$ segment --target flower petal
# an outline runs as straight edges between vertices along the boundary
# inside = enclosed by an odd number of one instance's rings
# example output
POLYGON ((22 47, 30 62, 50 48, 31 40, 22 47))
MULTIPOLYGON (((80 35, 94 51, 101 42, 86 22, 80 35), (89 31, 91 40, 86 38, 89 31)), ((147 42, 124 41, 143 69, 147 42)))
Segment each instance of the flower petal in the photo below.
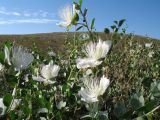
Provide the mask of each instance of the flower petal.
POLYGON ((100 86, 99 84, 100 92, 99 90, 101 96, 102 95, 103 95, 105 91, 109 85, 110 84, 110 80, 108 79, 104 76, 100 79, 100 86))
POLYGON ((91 67, 96 67, 96 66, 101 64, 102 62, 103 61, 98 61, 94 59, 89 58, 79 59, 81 58, 77 59, 76 63, 77 61, 77 68, 79 69, 83 69, 91 67))

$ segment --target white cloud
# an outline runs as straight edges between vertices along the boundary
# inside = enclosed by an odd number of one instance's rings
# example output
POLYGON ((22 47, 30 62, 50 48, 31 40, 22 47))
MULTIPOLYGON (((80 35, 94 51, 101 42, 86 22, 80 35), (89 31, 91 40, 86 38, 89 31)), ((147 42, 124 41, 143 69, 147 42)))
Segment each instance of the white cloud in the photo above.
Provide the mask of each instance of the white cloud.
POLYGON ((17 16, 21 16, 21 14, 17 12, 12 12, 13 15, 17 16))
POLYGON ((11 17, 15 16, 19 18, 5 19, 0 19, 0 25, 11 24, 20 24, 25 23, 40 24, 51 23, 55 23, 58 21, 53 19, 48 19, 48 17, 51 18, 53 18, 53 13, 50 13, 46 11, 41 10, 35 11, 30 10, 20 11, 19 9, 15 11, 14 9, 14 11, 10 11, 4 7, 2 6, 0 6, 0 14, 2 14, 8 16, 13 16, 11 17))
POLYGON ((22 15, 18 12, 12 11, 13 12, 6 10, 6 8, 2 6, 1 8, 0 6, 0 14, 7 15, 11 15, 18 16, 22 15))
POLYGON ((52 23, 56 23, 57 21, 58 20, 46 19, 20 19, 16 20, 0 20, 0 25, 11 24, 18 24, 27 23, 40 24, 52 23))
POLYGON ((0 14, 14 16, 30 17, 40 17, 45 18, 51 16, 52 16, 53 13, 50 13, 46 11, 41 10, 35 11, 30 10, 28 11, 29 10, 21 11, 10 11, 3 6, 0 6, 0 14))
POLYGON ((24 13, 23 15, 26 17, 30 17, 32 15, 29 13, 24 13))

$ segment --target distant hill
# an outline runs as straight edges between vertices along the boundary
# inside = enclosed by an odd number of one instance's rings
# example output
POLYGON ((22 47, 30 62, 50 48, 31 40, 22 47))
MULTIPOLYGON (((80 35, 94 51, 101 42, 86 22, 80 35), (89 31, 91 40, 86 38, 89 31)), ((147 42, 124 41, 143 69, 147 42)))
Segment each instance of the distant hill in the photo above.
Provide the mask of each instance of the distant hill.
MULTIPOLYGON (((46 33, 36 34, 20 35, 0 35, 0 45, 4 43, 6 41, 13 41, 18 45, 22 45, 27 47, 32 48, 33 44, 35 43, 38 48, 42 48, 43 51, 47 49, 49 46, 54 49, 53 50, 57 51, 62 50, 64 46, 64 42, 66 38, 67 34, 68 33, 60 32, 56 32, 52 33, 46 33)), ((135 36, 133 40, 141 42, 155 42, 160 44, 160 41, 156 39, 147 38, 142 36, 135 36)), ((103 33, 99 33, 101 32, 98 33, 101 38, 105 40, 108 39, 110 39, 110 35, 108 35, 108 36, 103 33)), ((71 32, 67 35, 69 35, 69 39, 73 39, 72 38, 74 34, 74 32, 71 32)), ((81 33, 75 33, 78 35, 83 34, 81 33)))

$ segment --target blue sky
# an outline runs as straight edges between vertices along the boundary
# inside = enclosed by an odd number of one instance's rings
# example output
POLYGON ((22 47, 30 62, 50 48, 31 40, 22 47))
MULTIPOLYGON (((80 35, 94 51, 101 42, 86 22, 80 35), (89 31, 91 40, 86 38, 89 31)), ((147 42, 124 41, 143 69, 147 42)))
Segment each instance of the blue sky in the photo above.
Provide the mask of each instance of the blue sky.
MULTIPOLYGON (((133 31, 135 34, 147 36, 160 39, 160 17, 159 13, 160 9, 159 4, 160 6, 160 0, 83 0, 84 2, 83 7, 88 8, 88 17, 90 21, 95 16, 96 20, 95 24, 97 31, 103 31, 104 28, 112 25, 114 20, 118 20, 124 18, 127 20, 127 24, 128 28, 127 29, 128 33, 133 31)), ((58 16, 58 11, 65 5, 70 3, 71 4, 73 0, 1 0, 0 5, 0 34, 26 34, 35 33, 58 32, 62 32, 66 30, 57 26, 56 25, 57 21, 61 19, 58 16)))

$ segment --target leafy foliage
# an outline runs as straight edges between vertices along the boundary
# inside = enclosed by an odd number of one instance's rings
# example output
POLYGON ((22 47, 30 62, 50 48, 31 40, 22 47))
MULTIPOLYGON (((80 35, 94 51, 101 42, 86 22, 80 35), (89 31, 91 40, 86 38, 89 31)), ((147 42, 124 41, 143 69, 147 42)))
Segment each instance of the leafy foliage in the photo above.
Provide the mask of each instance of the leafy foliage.
MULTIPOLYGON (((79 2, 74 2, 75 6, 75 9, 79 11, 72 17, 71 25, 75 25, 78 31, 84 28, 89 31, 80 38, 75 32, 73 39, 69 39, 68 34, 66 34, 66 39, 63 51, 56 54, 48 48, 50 54, 41 54, 35 44, 33 50, 25 50, 25 54, 30 54, 35 58, 25 69, 17 71, 12 64, 16 61, 11 60, 11 65, 7 63, 6 59, 5 47, 6 45, 12 52, 15 45, 9 42, 2 46, 3 49, 0 52, 0 57, 1 67, 0 76, 4 84, 8 86, 8 91, 3 96, 1 107, 1 119, 52 119, 57 120, 64 119, 87 119, 112 120, 137 119, 135 120, 146 119, 151 120, 160 118, 160 115, 158 111, 160 108, 160 103, 159 99, 160 95, 160 71, 159 67, 160 63, 160 49, 159 44, 155 44, 154 41, 148 40, 148 43, 142 42, 135 40, 133 34, 126 34, 126 30, 123 26, 126 20, 124 19, 117 21, 115 21, 111 28, 105 28, 104 31, 109 37, 112 42, 112 45, 108 45, 109 47, 107 52, 102 50, 106 50, 107 41, 98 41, 99 36, 95 31, 95 18, 93 18, 90 24, 87 19, 88 10, 86 8, 82 9, 83 0, 79 0, 79 2), (77 68, 77 62, 81 56, 85 58, 86 56, 86 50, 85 48, 88 44, 93 47, 96 46, 94 53, 90 48, 87 54, 92 53, 89 60, 95 55, 98 56, 98 60, 92 59, 101 63, 95 67, 91 67, 82 69, 77 68), (92 79, 92 83, 83 81, 87 79, 89 82, 91 78, 96 78, 96 80, 92 79), (106 76, 111 81, 106 84, 107 79, 104 76, 106 76), (79 94, 81 93, 86 97, 85 99, 79 94), (103 76, 100 80, 97 78, 103 76), (86 89, 85 93, 81 92, 86 89), (95 91, 96 88, 99 92, 95 91)), ((9 58, 13 54, 8 54, 9 58)), ((18 55, 14 60, 18 59, 18 55)))

